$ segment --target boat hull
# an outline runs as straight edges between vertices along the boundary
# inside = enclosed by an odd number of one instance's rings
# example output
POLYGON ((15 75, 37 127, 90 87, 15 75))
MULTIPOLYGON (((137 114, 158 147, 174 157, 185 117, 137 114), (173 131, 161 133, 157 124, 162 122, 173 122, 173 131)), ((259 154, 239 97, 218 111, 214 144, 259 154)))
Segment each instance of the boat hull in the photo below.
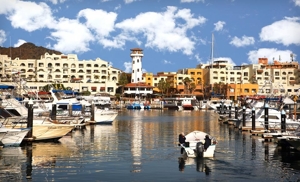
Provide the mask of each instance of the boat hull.
MULTIPOLYGON (((21 143, 25 137, 31 129, 27 128, 18 129, 2 128, 0 129, 0 133, 4 133, 5 133, 1 140, 0 140, 3 146, 6 147, 10 146, 13 147, 20 146, 21 143)), ((3 134, 0 134, 1 135, 3 134)))

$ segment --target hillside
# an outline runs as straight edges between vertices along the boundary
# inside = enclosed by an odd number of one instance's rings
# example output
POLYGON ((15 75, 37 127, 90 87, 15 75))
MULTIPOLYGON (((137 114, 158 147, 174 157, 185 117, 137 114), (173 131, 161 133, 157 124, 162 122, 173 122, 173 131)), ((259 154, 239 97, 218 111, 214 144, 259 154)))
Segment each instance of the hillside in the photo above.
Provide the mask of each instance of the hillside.
POLYGON ((40 59, 42 54, 43 56, 47 51, 50 55, 51 54, 53 53, 58 55, 62 54, 61 52, 53 50, 48 49, 41 46, 36 46, 35 44, 31 43, 25 43, 18 47, 5 48, 0 46, 0 54, 4 55, 8 55, 10 57, 11 55, 12 59, 15 59, 17 57, 19 57, 21 59, 40 59))

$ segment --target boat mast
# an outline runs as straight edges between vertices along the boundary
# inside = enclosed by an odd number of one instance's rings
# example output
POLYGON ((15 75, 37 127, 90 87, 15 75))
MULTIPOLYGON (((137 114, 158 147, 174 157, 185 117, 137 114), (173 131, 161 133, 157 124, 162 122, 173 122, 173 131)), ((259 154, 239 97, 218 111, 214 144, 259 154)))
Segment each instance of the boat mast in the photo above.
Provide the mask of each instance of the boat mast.
POLYGON ((214 35, 212 32, 212 38, 211 51, 211 66, 210 64, 211 68, 213 64, 214 54, 213 56, 214 51, 213 53, 214 49, 213 51, 214 47, 214 35))

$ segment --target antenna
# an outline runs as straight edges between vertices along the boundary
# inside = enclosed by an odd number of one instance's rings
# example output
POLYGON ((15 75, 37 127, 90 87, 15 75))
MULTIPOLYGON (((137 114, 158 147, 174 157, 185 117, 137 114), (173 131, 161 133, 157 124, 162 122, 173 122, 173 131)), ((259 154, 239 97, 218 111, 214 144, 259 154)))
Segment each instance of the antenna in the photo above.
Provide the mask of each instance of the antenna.
POLYGON ((293 63, 293 53, 290 54, 291 60, 293 63))

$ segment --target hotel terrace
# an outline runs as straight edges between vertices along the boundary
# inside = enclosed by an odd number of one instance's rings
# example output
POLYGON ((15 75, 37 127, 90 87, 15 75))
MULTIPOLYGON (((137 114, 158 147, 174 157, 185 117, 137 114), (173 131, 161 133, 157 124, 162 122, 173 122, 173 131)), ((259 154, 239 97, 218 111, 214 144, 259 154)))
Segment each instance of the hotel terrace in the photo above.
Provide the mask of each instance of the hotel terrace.
MULTIPOLYGON (((152 73, 145 73, 141 74, 142 66, 141 64, 143 55, 142 49, 136 48, 131 50, 131 54, 134 71, 130 74, 132 82, 124 92, 133 93, 131 87, 141 82, 147 94, 153 94, 152 90, 158 92, 162 92, 157 88, 161 80, 170 83, 169 94, 192 94, 201 99, 207 99, 213 97, 218 94, 225 98, 235 100, 240 96, 255 96, 253 95, 274 96, 299 95, 298 90, 300 87, 300 71, 298 62, 292 61, 284 62, 273 60, 270 64, 268 58, 259 58, 258 63, 249 65, 235 66, 225 60, 216 60, 210 64, 203 64, 199 65, 195 68, 187 68, 179 70, 176 72, 158 72, 156 75, 152 73), (194 85, 188 89, 185 83, 186 79, 190 80, 189 85, 194 85)), ((115 96, 118 85, 119 76, 122 71, 109 65, 109 63, 99 58, 95 60, 87 60, 79 61, 76 54, 58 55, 45 53, 39 60, 31 59, 21 60, 17 58, 13 60, 6 55, 0 55, 0 76, 2 84, 18 85, 16 78, 20 77, 26 80, 26 87, 28 91, 40 91, 46 84, 53 83, 62 83, 66 89, 68 87, 74 90, 83 91, 90 91, 91 94, 105 92, 115 96)))

